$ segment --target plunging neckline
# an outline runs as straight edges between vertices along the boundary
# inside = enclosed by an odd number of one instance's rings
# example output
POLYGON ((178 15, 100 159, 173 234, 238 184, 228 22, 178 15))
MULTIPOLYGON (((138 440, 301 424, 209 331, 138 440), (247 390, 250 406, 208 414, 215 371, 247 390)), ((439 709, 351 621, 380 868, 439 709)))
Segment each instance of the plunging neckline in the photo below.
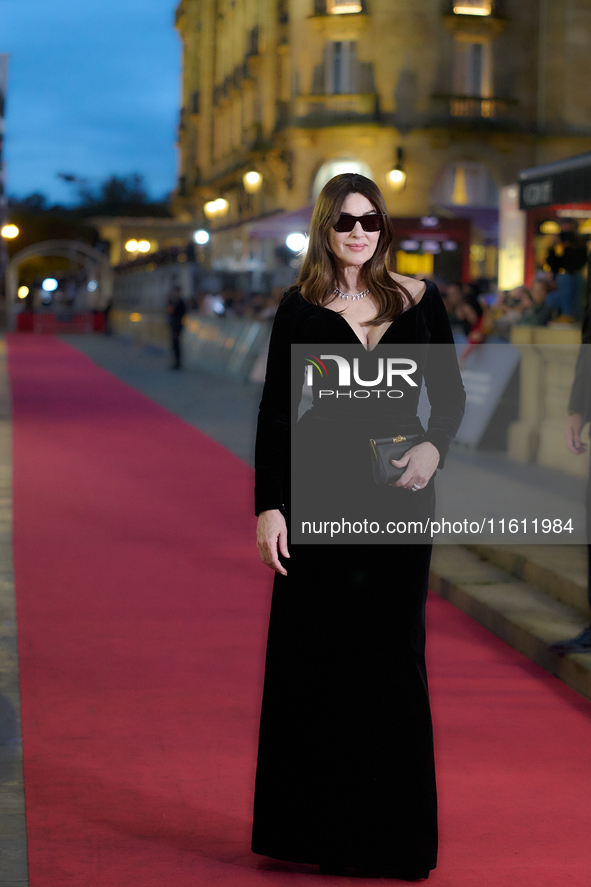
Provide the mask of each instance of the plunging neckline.
POLYGON ((403 311, 393 319, 377 341, 371 349, 366 347, 369 343, 362 341, 353 328, 343 315, 325 306, 317 306, 329 312, 338 317, 345 323, 359 344, 363 346, 365 350, 369 353, 375 349, 382 341, 392 326, 402 317, 408 314, 420 305, 426 295, 428 287, 429 281, 423 280, 425 284, 425 288, 418 302, 414 302, 411 307, 403 311))

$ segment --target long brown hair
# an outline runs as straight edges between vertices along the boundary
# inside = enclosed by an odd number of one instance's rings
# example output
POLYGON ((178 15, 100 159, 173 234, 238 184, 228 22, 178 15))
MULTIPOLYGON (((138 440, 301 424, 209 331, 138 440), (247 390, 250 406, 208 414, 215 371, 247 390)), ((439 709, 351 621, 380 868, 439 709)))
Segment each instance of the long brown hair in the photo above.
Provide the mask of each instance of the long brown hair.
POLYGON ((383 217, 383 225, 374 255, 361 268, 361 275, 364 287, 369 288, 377 306, 377 315, 367 325, 378 325, 387 320, 392 320, 403 311, 404 297, 413 302, 410 294, 406 288, 392 279, 389 270, 392 254, 394 235, 392 224, 388 216, 383 196, 376 184, 365 176, 354 173, 344 173, 331 178, 320 193, 314 209, 310 225, 308 249, 297 282, 305 299, 312 304, 324 306, 333 300, 337 270, 334 256, 329 245, 329 232, 341 213, 342 206, 347 196, 352 193, 359 193, 366 197, 383 217))

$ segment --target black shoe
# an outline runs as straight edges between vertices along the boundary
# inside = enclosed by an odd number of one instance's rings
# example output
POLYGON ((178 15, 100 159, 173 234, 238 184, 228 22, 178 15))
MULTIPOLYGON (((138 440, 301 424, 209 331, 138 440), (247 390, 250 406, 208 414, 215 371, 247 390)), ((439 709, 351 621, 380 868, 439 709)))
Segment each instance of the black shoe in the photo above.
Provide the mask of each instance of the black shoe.
POLYGON ((562 641, 558 641, 550 646, 550 651, 561 655, 571 653, 591 653, 591 625, 586 628, 576 637, 562 641))

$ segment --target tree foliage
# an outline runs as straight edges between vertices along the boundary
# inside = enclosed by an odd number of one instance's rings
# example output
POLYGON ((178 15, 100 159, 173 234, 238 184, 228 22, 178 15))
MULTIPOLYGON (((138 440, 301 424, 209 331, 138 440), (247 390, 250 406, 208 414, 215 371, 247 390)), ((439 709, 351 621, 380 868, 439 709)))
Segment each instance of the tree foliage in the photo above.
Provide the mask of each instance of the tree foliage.
POLYGON ((154 201, 149 197, 143 177, 136 173, 124 176, 112 175, 104 180, 96 187, 92 187, 87 180, 69 174, 61 174, 61 178, 76 185, 78 197, 78 202, 74 208, 80 213, 111 216, 170 216, 166 201, 154 201))
POLYGON ((110 216, 145 217, 170 217, 167 201, 153 201, 148 194, 143 177, 137 173, 126 175, 111 175, 93 187, 86 179, 70 173, 61 173, 58 177, 75 188, 76 200, 72 205, 52 204, 43 193, 35 192, 23 198, 9 198, 9 219, 20 228, 19 237, 7 243, 10 256, 27 246, 46 240, 59 239, 82 240, 100 248, 98 231, 92 221, 93 217, 110 216))
POLYGON ((76 201, 70 205, 52 204, 43 193, 35 192, 23 198, 9 198, 10 210, 26 214, 49 214, 81 220, 94 215, 117 216, 145 216, 170 217, 167 199, 153 200, 148 193, 143 176, 136 173, 125 175, 110 175, 96 185, 92 185, 87 179, 72 173, 59 173, 57 177, 75 188, 76 201))

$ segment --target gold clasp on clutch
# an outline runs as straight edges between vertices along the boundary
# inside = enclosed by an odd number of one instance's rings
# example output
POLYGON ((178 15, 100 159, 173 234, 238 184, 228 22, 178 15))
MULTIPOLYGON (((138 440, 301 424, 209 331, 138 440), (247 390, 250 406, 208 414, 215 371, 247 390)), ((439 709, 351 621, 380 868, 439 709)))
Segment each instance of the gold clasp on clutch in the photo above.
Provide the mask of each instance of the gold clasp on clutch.
MULTIPOLYGON (((374 456, 377 462, 378 460, 378 455, 376 449, 376 443, 375 439, 370 439, 370 445, 373 451, 374 456)), ((393 437, 392 440, 395 443, 400 443, 405 441, 408 439, 402 435, 398 435, 397 437, 393 437)))

